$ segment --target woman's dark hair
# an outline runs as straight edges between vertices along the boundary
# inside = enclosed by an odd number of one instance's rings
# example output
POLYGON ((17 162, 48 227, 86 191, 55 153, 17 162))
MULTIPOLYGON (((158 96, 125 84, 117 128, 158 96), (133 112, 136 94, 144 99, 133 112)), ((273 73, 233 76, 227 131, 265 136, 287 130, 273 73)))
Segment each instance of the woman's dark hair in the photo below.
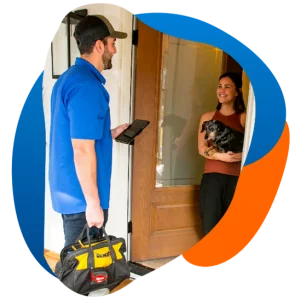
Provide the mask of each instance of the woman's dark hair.
MULTIPOLYGON (((233 72, 226 72, 219 77, 219 81, 220 80, 225 77, 229 77, 233 82, 235 85, 238 95, 235 100, 234 103, 234 109, 236 113, 241 113, 245 111, 246 110, 243 97, 242 91, 240 90, 242 87, 242 78, 240 74, 233 72)), ((219 101, 216 109, 219 111, 222 105, 219 101)))

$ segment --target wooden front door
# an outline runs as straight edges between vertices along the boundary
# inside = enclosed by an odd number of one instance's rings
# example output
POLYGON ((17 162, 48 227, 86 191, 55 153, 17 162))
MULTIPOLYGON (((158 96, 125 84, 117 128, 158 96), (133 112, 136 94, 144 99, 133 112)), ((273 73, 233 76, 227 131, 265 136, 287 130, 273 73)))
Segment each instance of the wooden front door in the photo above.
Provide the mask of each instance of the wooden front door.
POLYGON ((132 233, 131 260, 136 261, 180 255, 199 241, 203 236, 201 226, 199 200, 199 186, 204 166, 204 159, 199 156, 197 146, 197 134, 200 117, 205 112, 216 108, 216 86, 223 67, 222 62, 223 52, 211 46, 182 40, 165 35, 147 26, 141 22, 138 22, 139 39, 137 49, 134 118, 149 120, 150 124, 136 140, 133 149, 132 201, 132 233))

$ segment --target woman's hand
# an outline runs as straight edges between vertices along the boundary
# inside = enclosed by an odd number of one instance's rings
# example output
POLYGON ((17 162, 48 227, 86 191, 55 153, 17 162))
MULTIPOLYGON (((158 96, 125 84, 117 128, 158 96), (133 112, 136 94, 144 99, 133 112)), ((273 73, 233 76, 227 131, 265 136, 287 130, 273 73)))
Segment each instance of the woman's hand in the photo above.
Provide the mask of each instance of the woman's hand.
POLYGON ((226 153, 223 153, 217 152, 213 154, 214 159, 226 162, 238 162, 242 160, 242 152, 238 153, 234 153, 230 151, 226 153))

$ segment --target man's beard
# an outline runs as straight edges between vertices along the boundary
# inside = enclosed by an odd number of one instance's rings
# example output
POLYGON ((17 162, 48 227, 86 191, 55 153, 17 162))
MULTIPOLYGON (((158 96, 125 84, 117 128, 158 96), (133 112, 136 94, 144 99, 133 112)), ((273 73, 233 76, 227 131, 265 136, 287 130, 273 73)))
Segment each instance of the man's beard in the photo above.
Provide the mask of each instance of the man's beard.
POLYGON ((110 69, 112 68, 112 64, 111 59, 112 61, 112 56, 106 49, 102 57, 102 59, 104 67, 104 70, 110 69))

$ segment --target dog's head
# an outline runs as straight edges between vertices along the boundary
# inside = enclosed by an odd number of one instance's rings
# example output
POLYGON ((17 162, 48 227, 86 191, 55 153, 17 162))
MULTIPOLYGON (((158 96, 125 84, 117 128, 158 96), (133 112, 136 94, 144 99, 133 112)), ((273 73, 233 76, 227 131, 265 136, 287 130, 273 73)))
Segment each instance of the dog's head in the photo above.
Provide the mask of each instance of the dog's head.
POLYGON ((209 121, 204 121, 202 125, 201 134, 204 130, 206 131, 205 138, 207 140, 214 140, 216 137, 217 133, 223 130, 224 126, 220 121, 215 120, 211 120, 209 121))

